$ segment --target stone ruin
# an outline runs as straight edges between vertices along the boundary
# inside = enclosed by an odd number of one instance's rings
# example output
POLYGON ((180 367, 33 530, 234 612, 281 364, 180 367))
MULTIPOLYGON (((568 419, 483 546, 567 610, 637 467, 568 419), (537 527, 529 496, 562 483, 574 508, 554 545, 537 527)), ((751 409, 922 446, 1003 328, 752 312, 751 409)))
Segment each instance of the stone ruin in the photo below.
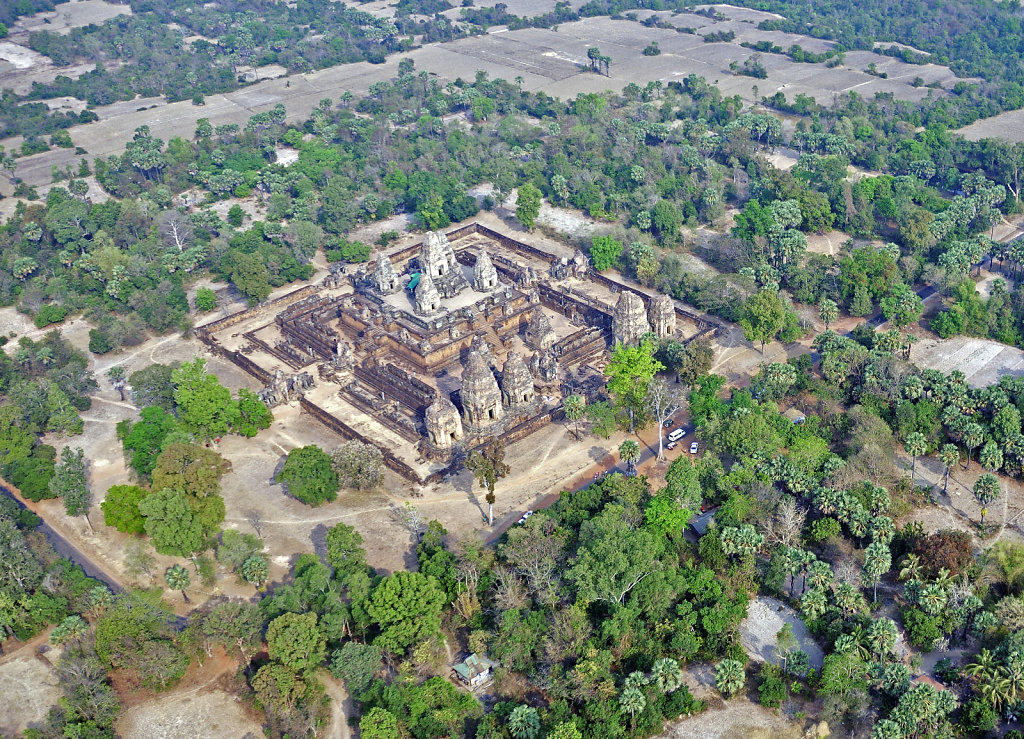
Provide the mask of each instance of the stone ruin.
POLYGON ((671 297, 665 294, 652 298, 649 313, 649 320, 654 332, 659 339, 668 338, 676 334, 677 322, 674 303, 671 297))
POLYGON ((269 407, 271 407, 296 400, 304 395, 305 391, 315 386, 315 381, 312 375, 305 371, 288 376, 281 370, 277 370, 270 383, 257 393, 259 398, 269 407))
POLYGON ((482 428, 501 420, 504 415, 504 406, 498 384, 491 369, 478 352, 472 351, 462 375, 461 400, 463 408, 463 421, 470 427, 482 428))
POLYGON ((613 340, 615 344, 630 345, 635 345, 639 343, 641 337, 651 331, 647 316, 647 310, 641 297, 629 290, 622 290, 620 294, 613 313, 612 328, 613 340))
MULTIPOLYGON (((286 304, 271 324, 246 333, 253 343, 295 371, 273 370, 273 380, 258 394, 269 406, 294 401, 315 385, 308 368, 316 364, 320 379, 348 405, 412 443, 422 458, 447 460, 456 446, 472 449, 495 435, 513 441, 546 425, 567 392, 583 392, 592 401, 603 391, 601 358, 614 343, 634 344, 651 330, 662 339, 676 333, 676 308, 668 296, 648 298, 623 287, 613 308, 579 284, 565 281, 592 279, 587 257, 577 250, 573 256, 557 259, 483 227, 461 228, 456 236, 428 232, 421 244, 378 256, 372 264, 347 272, 335 268, 318 286, 323 289, 286 304), (268 329, 262 344, 256 333, 268 329)), ((332 412, 341 424, 348 421, 343 414, 332 412)))
POLYGON ((525 343, 531 348, 541 352, 546 352, 552 347, 557 339, 548 319, 542 309, 534 309, 531 319, 524 336, 525 343))

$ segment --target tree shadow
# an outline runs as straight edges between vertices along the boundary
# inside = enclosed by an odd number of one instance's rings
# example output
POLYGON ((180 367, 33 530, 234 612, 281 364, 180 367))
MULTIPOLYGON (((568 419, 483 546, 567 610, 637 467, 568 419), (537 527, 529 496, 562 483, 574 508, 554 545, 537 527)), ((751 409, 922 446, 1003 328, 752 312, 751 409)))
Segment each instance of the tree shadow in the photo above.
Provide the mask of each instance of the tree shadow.
POLYGON ((602 447, 594 445, 588 451, 588 455, 593 462, 597 463, 601 463, 608 454, 608 450, 602 447))
POLYGON ((321 523, 315 526, 311 532, 310 539, 313 546, 313 551, 322 562, 327 563, 327 551, 326 536, 329 529, 326 525, 321 523))

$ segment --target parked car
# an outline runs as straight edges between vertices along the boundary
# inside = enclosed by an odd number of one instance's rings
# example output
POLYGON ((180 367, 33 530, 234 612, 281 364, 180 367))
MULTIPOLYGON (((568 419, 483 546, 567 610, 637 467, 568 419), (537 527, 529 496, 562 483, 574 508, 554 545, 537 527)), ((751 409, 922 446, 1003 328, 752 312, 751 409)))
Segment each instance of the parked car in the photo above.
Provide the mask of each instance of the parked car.
POLYGON ((699 442, 695 441, 691 443, 690 448, 689 450, 691 454, 697 454, 698 452, 698 443, 699 442))
POLYGON ((666 447, 667 450, 672 450, 677 446, 676 442, 669 442, 666 447))
POLYGON ((664 421, 663 426, 666 428, 673 426, 675 422, 674 419, 670 418, 664 421))
POLYGON ((527 510, 523 515, 518 521, 519 524, 524 524, 530 516, 532 516, 534 512, 533 510, 527 510))
POLYGON ((669 433, 668 438, 669 442, 675 442, 679 440, 685 436, 687 432, 685 429, 679 428, 669 433))

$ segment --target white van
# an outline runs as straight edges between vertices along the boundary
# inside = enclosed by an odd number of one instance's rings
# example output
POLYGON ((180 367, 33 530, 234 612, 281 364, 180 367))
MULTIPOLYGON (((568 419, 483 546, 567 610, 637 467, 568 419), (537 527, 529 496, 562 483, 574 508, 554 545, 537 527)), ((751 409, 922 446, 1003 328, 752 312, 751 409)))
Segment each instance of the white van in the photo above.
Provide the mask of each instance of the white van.
POLYGON ((684 437, 687 433, 685 429, 680 428, 672 431, 667 437, 670 442, 675 442, 684 437))

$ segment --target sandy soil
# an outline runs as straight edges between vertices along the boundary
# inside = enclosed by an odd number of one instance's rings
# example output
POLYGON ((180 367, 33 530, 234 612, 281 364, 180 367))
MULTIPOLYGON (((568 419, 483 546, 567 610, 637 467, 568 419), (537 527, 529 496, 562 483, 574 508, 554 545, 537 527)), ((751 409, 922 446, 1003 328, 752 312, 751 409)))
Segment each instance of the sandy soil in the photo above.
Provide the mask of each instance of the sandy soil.
POLYGON ((197 688, 187 692, 176 693, 151 700, 133 707, 124 712, 117 722, 118 734, 127 739, 221 739, 225 737, 256 737, 262 735, 262 725, 250 715, 237 697, 222 691, 197 688))
POLYGON ((46 63, 46 57, 30 49, 8 41, 0 41, 0 59, 10 64, 16 69, 20 70, 29 69, 36 65, 46 63))
POLYGON ((2 709, 0 709, 0 735, 9 736, 17 735, 23 730, 45 719, 50 707, 55 705, 60 695, 56 675, 52 667, 42 658, 29 654, 20 656, 0 665, 0 696, 2 696, 2 709))
POLYGON ((741 697, 729 700, 722 708, 713 708, 695 716, 681 721, 673 725, 659 736, 663 739, 798 739, 803 736, 803 724, 791 721, 741 697))
POLYGON ((969 140, 976 141, 987 138, 998 138, 1012 143, 1024 141, 1024 110, 1015 110, 1005 112, 995 116, 977 121, 963 128, 954 131, 969 140))
POLYGON ((911 361, 921 368, 938 369, 947 373, 958 368, 965 373, 968 383, 974 387, 985 387, 998 381, 999 377, 1009 374, 1015 376, 1024 375, 1024 351, 992 340, 959 336, 946 340, 931 338, 925 339, 915 344, 911 351, 911 361))
POLYGON ((752 659, 762 662, 780 663, 776 653, 776 636, 786 622, 791 624, 799 648, 809 655, 811 668, 820 669, 823 663, 824 654, 805 626, 803 620, 793 609, 773 598, 761 597, 753 600, 748 607, 747 618, 740 624, 739 631, 742 644, 752 659))

